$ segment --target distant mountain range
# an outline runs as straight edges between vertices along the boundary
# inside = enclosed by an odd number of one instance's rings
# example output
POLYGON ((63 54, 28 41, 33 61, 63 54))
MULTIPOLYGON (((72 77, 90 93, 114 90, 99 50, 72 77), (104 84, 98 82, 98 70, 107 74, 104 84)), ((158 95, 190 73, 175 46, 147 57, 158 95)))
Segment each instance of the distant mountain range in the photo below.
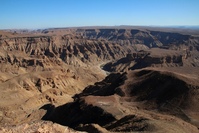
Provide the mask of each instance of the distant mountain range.
POLYGON ((171 28, 175 28, 188 29, 197 29, 198 30, 199 29, 199 25, 197 26, 167 26, 165 27, 171 28))
POLYGON ((0 30, 12 31, 10 32, 15 31, 26 32, 33 31, 37 31, 47 29, 67 29, 65 28, 69 29, 67 28, 74 29, 81 28, 88 29, 99 28, 97 29, 101 28, 105 29, 109 28, 113 28, 113 29, 117 28, 121 29, 120 28, 138 29, 137 28, 141 29, 145 28, 143 29, 159 28, 157 29, 162 28, 169 28, 170 30, 170 28, 174 29, 172 28, 179 29, 186 29, 195 30, 199 30, 199 25, 193 25, 195 26, 187 25, 176 25, 166 26, 150 25, 146 26, 132 25, 117 25, 113 26, 85 26, 69 27, 56 27, 46 28, 30 29, 2 29, 0 30))

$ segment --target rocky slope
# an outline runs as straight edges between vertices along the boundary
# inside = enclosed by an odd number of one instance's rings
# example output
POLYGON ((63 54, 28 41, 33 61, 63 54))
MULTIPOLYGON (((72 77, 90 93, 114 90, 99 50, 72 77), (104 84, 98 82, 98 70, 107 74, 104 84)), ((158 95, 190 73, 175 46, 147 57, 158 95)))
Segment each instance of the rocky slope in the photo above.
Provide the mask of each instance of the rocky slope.
POLYGON ((62 126, 58 124, 50 122, 44 121, 39 121, 34 123, 28 124, 28 123, 17 126, 8 127, 10 126, 0 128, 0 132, 11 133, 28 133, 32 132, 37 133, 49 133, 47 132, 56 133, 86 133, 84 132, 74 131, 74 130, 64 126, 62 126))
POLYGON ((199 123, 198 112, 199 107, 197 103, 198 98, 198 91, 199 85, 195 79, 188 79, 185 77, 180 75, 162 71, 146 70, 141 70, 139 71, 120 74, 111 74, 104 79, 103 81, 99 82, 92 86, 88 86, 83 92, 74 96, 74 102, 63 105, 56 108, 53 107, 45 109, 49 110, 43 119, 50 120, 79 130, 86 129, 87 124, 97 124, 109 131, 121 131, 126 132, 133 131, 160 132, 158 131, 171 132, 171 128, 175 132, 198 132, 197 127, 199 123), (173 126, 169 128, 171 121, 173 126), (189 81, 196 82, 191 84, 189 81), (160 128, 164 126, 164 130, 160 128))

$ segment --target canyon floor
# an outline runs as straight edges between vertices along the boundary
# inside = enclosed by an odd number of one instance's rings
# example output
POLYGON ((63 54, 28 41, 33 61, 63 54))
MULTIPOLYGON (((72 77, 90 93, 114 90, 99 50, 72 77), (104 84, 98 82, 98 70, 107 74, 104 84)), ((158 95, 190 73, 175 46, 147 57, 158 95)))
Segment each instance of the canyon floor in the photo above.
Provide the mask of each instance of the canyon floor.
POLYGON ((44 133, 49 132, 96 132, 100 133, 113 132, 144 132, 148 133, 155 132, 161 133, 165 132, 174 133, 199 133, 199 127, 199 30, 188 30, 150 27, 80 27, 78 28, 61 28, 38 30, 0 30, 0 132, 6 133, 36 132, 44 133))

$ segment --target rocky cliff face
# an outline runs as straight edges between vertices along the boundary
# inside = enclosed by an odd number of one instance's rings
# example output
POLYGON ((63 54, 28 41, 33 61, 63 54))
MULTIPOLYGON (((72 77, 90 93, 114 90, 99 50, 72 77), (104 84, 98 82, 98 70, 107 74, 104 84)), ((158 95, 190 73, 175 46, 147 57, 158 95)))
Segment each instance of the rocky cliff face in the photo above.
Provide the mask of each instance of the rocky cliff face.
MULTIPOLYGON (((59 58, 68 64, 77 65, 79 62, 79 66, 82 62, 92 62, 92 61, 96 62, 102 60, 110 60, 125 56, 126 53, 133 50, 133 48, 127 48, 123 47, 119 44, 111 42, 105 41, 92 40, 82 39, 78 39, 74 37, 70 38, 68 38, 64 36, 58 36, 56 37, 40 37, 22 38, 2 39, 0 43, 0 44, 3 50, 9 52, 14 51, 24 53, 31 57, 39 57, 46 56, 50 58, 55 58, 53 57, 59 58)), ((19 60, 15 58, 17 57, 10 57, 8 54, 7 61, 11 63, 15 63, 19 60)), ((1 56, 2 60, 6 60, 6 57, 2 57, 1 56)))
POLYGON ((181 68, 186 67, 191 67, 189 68, 197 67, 199 66, 199 62, 198 58, 199 56, 198 52, 187 52, 187 50, 182 51, 178 50, 173 50, 154 48, 149 49, 151 50, 143 51, 133 52, 126 55, 126 57, 121 58, 118 60, 111 61, 106 64, 103 65, 103 69, 110 72, 122 72, 130 70, 140 69, 148 67, 156 68, 181 67, 181 68))
MULTIPOLYGON (((3 50, 7 51, 11 51, 15 50, 20 52, 25 53, 29 56, 46 56, 52 58, 56 56, 61 59, 68 64, 79 65, 83 62, 93 62, 116 59, 124 57, 128 53, 138 50, 145 50, 149 48, 158 47, 162 47, 172 49, 188 49, 192 51, 198 49, 198 45, 199 41, 197 38, 190 35, 184 35, 177 33, 173 33, 150 31, 137 30, 123 29, 77 29, 70 34, 55 36, 50 35, 48 36, 21 37, 5 38, 0 39, 0 44, 3 50)), ((16 57, 8 57, 12 63, 17 61, 16 57)))
POLYGON ((150 48, 155 47, 159 47, 177 49, 183 47, 190 46, 190 49, 197 49, 198 45, 198 38, 190 35, 185 35, 178 33, 169 32, 151 31, 147 30, 127 29, 90 29, 88 30, 81 30, 78 32, 83 32, 83 34, 86 38, 91 39, 103 39, 111 41, 119 41, 119 43, 122 39, 122 43, 129 43, 133 45, 139 44, 143 44, 148 47, 150 48))

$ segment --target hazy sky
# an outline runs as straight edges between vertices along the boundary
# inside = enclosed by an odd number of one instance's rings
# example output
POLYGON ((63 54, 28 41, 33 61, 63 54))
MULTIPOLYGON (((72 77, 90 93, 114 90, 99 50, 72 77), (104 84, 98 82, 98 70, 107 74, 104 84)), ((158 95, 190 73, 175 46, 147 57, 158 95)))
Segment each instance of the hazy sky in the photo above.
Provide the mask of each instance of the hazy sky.
POLYGON ((104 26, 127 25, 143 25, 147 26, 152 25, 164 26, 175 25, 199 25, 199 0, 0 0, 0 29, 19 28, 28 28, 32 29, 37 28, 62 27, 85 26, 104 26))

